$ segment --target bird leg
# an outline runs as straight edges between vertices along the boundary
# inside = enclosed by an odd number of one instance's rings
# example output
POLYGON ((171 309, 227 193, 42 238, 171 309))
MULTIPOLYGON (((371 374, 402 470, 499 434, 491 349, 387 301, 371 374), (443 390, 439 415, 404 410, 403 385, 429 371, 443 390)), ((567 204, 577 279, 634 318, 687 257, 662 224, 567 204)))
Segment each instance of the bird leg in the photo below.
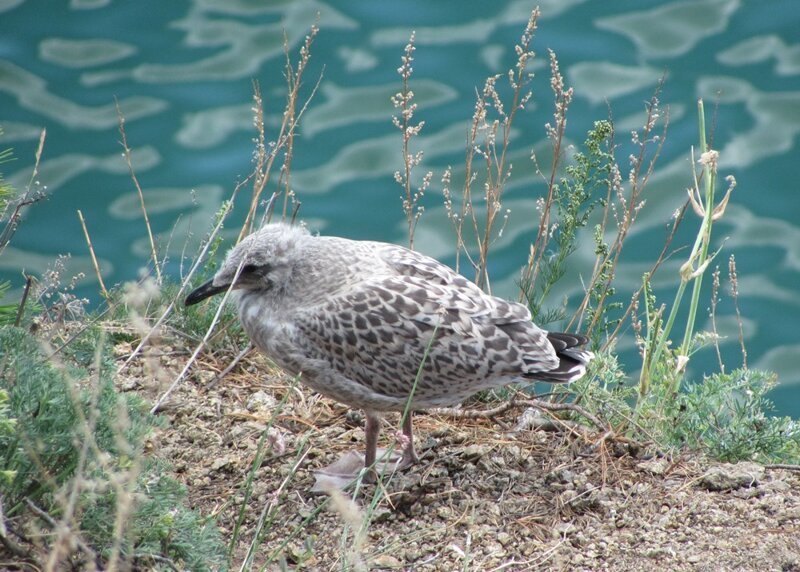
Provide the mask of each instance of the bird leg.
POLYGON ((369 411, 365 411, 366 418, 365 431, 366 450, 365 453, 365 466, 367 470, 367 474, 365 478, 365 482, 376 482, 376 474, 375 465, 377 454, 377 444, 380 431, 380 417, 369 411))
MULTIPOLYGON (((367 482, 376 482, 377 478, 376 462, 378 449, 377 444, 380 433, 381 425, 380 416, 372 412, 365 411, 366 420, 365 427, 365 442, 366 447, 365 456, 365 465, 367 472, 364 480, 367 482)), ((419 462, 419 458, 414 448, 413 441, 412 412, 410 410, 402 424, 403 448, 402 456, 396 467, 398 469, 404 469, 419 462)))
POLYGON ((414 448, 413 439, 413 430, 412 421, 413 411, 409 410, 403 421, 402 428, 402 433, 407 441, 406 445, 403 450, 402 458, 398 467, 398 469, 404 469, 419 462, 419 458, 414 448))

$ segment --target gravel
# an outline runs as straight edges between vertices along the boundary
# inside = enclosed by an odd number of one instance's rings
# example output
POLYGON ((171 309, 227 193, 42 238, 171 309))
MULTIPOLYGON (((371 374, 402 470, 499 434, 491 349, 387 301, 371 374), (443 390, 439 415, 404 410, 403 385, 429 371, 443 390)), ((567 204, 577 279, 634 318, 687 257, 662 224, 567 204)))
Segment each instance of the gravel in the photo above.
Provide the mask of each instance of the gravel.
MULTIPOLYGON (((614 447, 587 448, 598 436, 527 430, 511 434, 500 428, 517 426, 519 413, 510 410, 499 419, 451 419, 434 415, 417 415, 415 425, 422 463, 378 485, 363 485, 353 501, 330 503, 328 496, 311 493, 314 469, 328 464, 347 450, 364 448, 360 417, 336 403, 291 385, 258 356, 250 357, 212 389, 202 390, 207 374, 184 380, 173 395, 172 406, 161 414, 168 424, 151 438, 151 451, 171 462, 177 478, 187 485, 191 504, 205 515, 215 515, 224 535, 230 539, 245 496, 244 488, 262 433, 271 425, 266 456, 257 470, 234 553, 233 567, 238 568, 255 534, 261 513, 268 516, 255 560, 257 566, 271 560, 267 570, 278 570, 280 561, 297 570, 543 570, 800 571, 800 475, 794 471, 766 469, 753 463, 722 464, 689 454, 671 458, 640 459, 610 454, 614 447), (289 391, 284 407, 276 410, 289 391)), ((148 365, 143 361, 130 366, 119 387, 153 400, 153 386, 148 387, 148 365)), ((162 374, 181 370, 185 356, 161 357, 162 374)), ((220 371, 226 364, 202 362, 194 366, 196 372, 220 371)), ((396 427, 399 419, 389 416, 386 420, 396 427)), ((493 404, 472 404, 481 410, 493 404)))

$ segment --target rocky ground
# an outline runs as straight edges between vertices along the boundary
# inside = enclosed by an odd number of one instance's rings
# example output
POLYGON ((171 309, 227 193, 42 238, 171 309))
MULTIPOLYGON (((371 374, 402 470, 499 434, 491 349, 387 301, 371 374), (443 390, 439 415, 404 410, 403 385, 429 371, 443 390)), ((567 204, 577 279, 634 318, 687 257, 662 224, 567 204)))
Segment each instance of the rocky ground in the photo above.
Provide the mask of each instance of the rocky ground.
MULTIPOLYGON (((458 419, 442 414, 417 415, 415 425, 422 463, 377 485, 362 485, 354 496, 313 494, 314 470, 331 462, 346 451, 363 449, 362 415, 310 392, 273 372, 262 358, 252 354, 209 390, 204 387, 226 365, 222 358, 203 357, 172 395, 161 415, 168 424, 151 439, 152 452, 170 461, 179 479, 187 485, 191 504, 205 514, 216 516, 226 538, 232 538, 245 496, 246 482, 266 426, 268 450, 256 472, 244 510, 234 562, 238 569, 262 521, 262 537, 254 549, 254 561, 270 570, 554 570, 705 570, 800 571, 800 473, 748 464, 724 465, 689 455, 669 459, 629 454, 628 450, 589 431, 525 429, 515 431, 523 411, 513 408, 497 418, 458 419)), ((184 364, 187 356, 166 350, 161 357, 158 376, 145 361, 134 364, 121 381, 121 388, 154 399, 170 375, 184 364)), ((397 417, 386 418, 384 445, 393 437, 397 417)), ((130 348, 124 344, 117 349, 122 360, 130 348)))

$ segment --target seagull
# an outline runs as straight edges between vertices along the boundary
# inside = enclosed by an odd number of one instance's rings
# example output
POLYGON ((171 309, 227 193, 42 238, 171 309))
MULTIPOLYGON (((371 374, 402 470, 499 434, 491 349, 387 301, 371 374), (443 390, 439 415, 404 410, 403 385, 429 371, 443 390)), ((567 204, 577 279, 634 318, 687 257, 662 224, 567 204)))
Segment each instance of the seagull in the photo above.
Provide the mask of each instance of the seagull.
POLYGON ((402 423, 403 453, 397 468, 404 468, 420 461, 413 445, 412 411, 455 405, 479 391, 522 381, 569 383, 584 375, 593 353, 582 348, 589 340, 582 335, 544 331, 533 323, 527 306, 489 295, 472 282, 430 256, 393 244, 314 235, 303 227, 274 222, 249 235, 230 250, 216 275, 186 296, 185 306, 194 305, 212 296, 230 290, 242 325, 256 347, 314 391, 365 412, 366 478, 374 481, 381 413, 395 411, 406 412, 402 423))

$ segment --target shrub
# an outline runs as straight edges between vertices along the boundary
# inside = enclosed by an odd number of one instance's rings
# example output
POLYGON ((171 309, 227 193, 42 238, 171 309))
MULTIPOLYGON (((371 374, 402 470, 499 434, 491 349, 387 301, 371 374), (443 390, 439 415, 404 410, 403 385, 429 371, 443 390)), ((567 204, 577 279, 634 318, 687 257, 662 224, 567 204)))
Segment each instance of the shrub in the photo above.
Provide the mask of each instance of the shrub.
POLYGON ((204 522, 181 504, 185 491, 176 481, 163 475, 169 466, 143 459, 143 445, 155 422, 139 397, 116 393, 113 382, 115 367, 101 333, 91 329, 71 342, 62 362, 30 334, 18 328, 0 327, 0 449, 2 453, 0 486, 5 514, 12 525, 32 516, 29 509, 37 507, 36 514, 48 526, 62 524, 47 549, 60 555, 56 561, 86 559, 89 554, 74 555, 71 539, 81 538, 102 562, 110 558, 127 563, 177 561, 192 569, 205 570, 209 563, 221 563, 225 551, 212 522, 204 522), (95 358, 87 363, 87 351, 90 347, 95 358))

